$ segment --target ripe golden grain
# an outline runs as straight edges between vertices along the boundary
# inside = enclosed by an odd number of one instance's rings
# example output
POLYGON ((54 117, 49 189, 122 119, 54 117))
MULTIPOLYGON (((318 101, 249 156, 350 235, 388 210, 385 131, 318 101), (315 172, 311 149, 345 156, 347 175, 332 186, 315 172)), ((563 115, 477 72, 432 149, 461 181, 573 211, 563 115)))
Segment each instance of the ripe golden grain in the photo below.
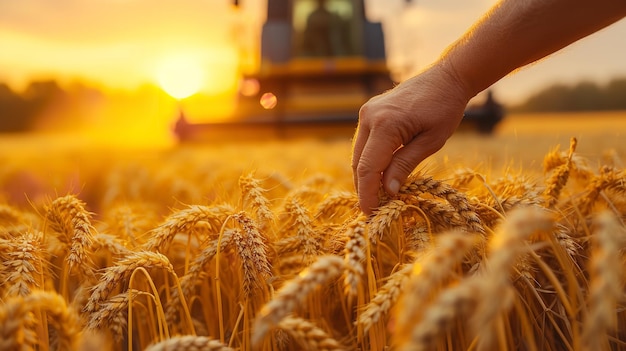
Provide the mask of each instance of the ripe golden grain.
POLYGON ((113 337, 119 342, 123 340, 127 317, 126 313, 128 309, 129 300, 135 299, 139 295, 139 291, 133 289, 129 292, 124 292, 109 298, 101 306, 101 308, 91 315, 87 325, 89 329, 101 330, 105 329, 110 331, 113 337))
POLYGON ((72 194, 55 199, 49 206, 46 213, 46 217, 52 230, 61 235, 60 241, 69 246, 69 251, 66 257, 66 261, 68 265, 67 271, 71 274, 74 267, 80 270, 81 276, 91 279, 94 275, 94 264, 91 260, 91 247, 93 244, 93 228, 90 221, 91 214, 85 210, 85 203, 72 194))
POLYGON ((134 252, 116 262, 116 265, 106 268, 103 273, 98 284, 93 287, 91 294, 86 304, 83 309, 84 312, 89 313, 97 312, 101 307, 102 303, 106 301, 112 291, 119 288, 119 284, 124 283, 137 268, 143 268, 147 269, 156 268, 163 269, 170 273, 174 273, 173 268, 167 257, 161 254, 147 251, 134 252))
POLYGON ((400 295, 413 270, 413 265, 406 264, 392 274, 386 279, 385 283, 381 288, 365 307, 363 312, 358 317, 357 323, 361 325, 366 333, 375 323, 388 314, 400 295))
MULTIPOLYGON (((570 152, 553 149, 544 158, 544 169, 506 167, 501 174, 495 169, 466 163, 427 175, 423 171, 412 174, 395 197, 380 191, 380 206, 369 219, 360 212, 346 161, 330 157, 301 159, 302 153, 346 154, 345 145, 314 143, 277 147, 256 145, 243 155, 240 148, 180 147, 151 158, 137 157, 120 163, 112 154, 106 168, 90 154, 73 153, 70 162, 55 154, 58 179, 76 174, 65 167, 80 157, 82 192, 50 200, 40 196, 27 207, 14 205, 0 193, 0 350, 38 349, 45 350, 85 349, 181 350, 294 351, 303 349, 372 351, 394 349, 455 350, 625 350, 626 302, 623 297, 626 206, 625 173, 618 148, 598 161, 581 155, 603 155, 601 151, 570 152), (256 170, 243 172, 238 162, 243 156, 265 160, 256 170), (97 343, 78 343, 84 333, 86 339, 99 338, 97 343), (596 172, 587 165, 599 164, 596 172)), ((33 177, 50 175, 38 161, 23 166, 33 177)), ((17 156, 3 154, 9 165, 17 156)))
POLYGON ((318 327, 311 322, 301 318, 293 317, 286 317, 277 325, 293 337, 294 337, 304 350, 331 351, 341 351, 346 350, 339 342, 330 336, 323 330, 318 327))
POLYGON ((246 209, 248 205, 251 207, 256 215, 257 220, 261 229, 274 222, 275 218, 273 213, 271 210, 271 202, 266 198, 265 193, 268 191, 262 187, 260 181, 254 178, 252 174, 249 175, 241 176, 239 180, 239 185, 241 189, 243 208, 246 209))
POLYGON ((276 294, 262 309, 254 325, 254 331, 252 337, 252 341, 253 345, 258 345, 269 331, 271 327, 275 326, 290 313, 296 310, 305 300, 305 298, 317 288, 324 285, 328 281, 337 277, 343 272, 344 266, 344 262, 342 258, 335 256, 321 256, 314 263, 297 277, 285 284, 276 294))
POLYGON ((0 269, 0 278, 2 282, 1 286, 2 296, 6 297, 17 296, 28 296, 33 289, 42 288, 43 284, 42 278, 45 274, 44 270, 47 265, 43 260, 42 237, 41 233, 28 232, 12 239, 4 241, 0 245, 0 259, 2 259, 3 265, 0 269))
POLYGON ((63 297, 55 293, 37 290, 26 296, 17 296, 7 299, 0 308, 0 350, 16 350, 29 349, 40 341, 43 336, 41 332, 44 324, 54 326, 56 333, 58 350, 77 351, 81 340, 81 326, 77 312, 68 307, 63 297), (41 320, 38 316, 49 316, 48 320, 41 320), (38 315, 37 311, 46 312, 38 315))
POLYGON ((360 283, 365 273, 364 263, 366 259, 367 243, 366 224, 365 217, 361 216, 351 223, 348 227, 346 235, 348 239, 345 245, 345 264, 347 268, 344 281, 346 295, 350 296, 354 296, 357 294, 360 283))
MULTIPOLYGON (((447 278, 459 273, 455 273, 461 265, 464 258, 475 245, 476 239, 466 234, 451 232, 440 236, 434 246, 422 257, 413 263, 411 274, 403 290, 403 297, 396 315, 396 337, 401 344, 406 344, 416 328, 412 328, 420 321, 427 321, 426 317, 420 315, 422 311, 447 278)), ((424 338, 421 336, 416 339, 424 338)))
POLYGON ((155 344, 149 345, 144 351, 233 351, 233 349, 223 344, 219 341, 209 337, 188 335, 189 336, 178 336, 170 338, 155 344))
POLYGON ((228 216, 234 213, 234 209, 228 206, 221 206, 211 207, 196 205, 192 205, 187 208, 179 211, 169 216, 162 224, 155 228, 150 238, 143 247, 145 251, 152 251, 165 252, 176 234, 184 234, 191 235, 194 230, 196 230, 196 225, 202 222, 208 224, 208 234, 213 237, 217 237, 222 224, 228 216))
POLYGON ((589 294, 589 312, 585 320, 585 325, 582 337, 583 351, 608 349, 609 345, 606 334, 617 326, 617 319, 616 314, 617 302, 623 299, 624 275, 623 261, 620 251, 626 242, 626 232, 612 213, 608 212, 603 212, 596 217, 597 226, 594 237, 595 248, 592 253, 591 262, 589 270, 591 283, 589 294))
MULTIPOLYGON (((570 147, 568 156, 563 164, 558 166, 552 173, 551 177, 546 181, 546 188, 544 192, 544 197, 546 200, 546 207, 553 207, 558 201, 561 191, 567 182, 569 177, 570 171, 572 167, 572 158, 577 146, 577 140, 573 137, 570 142, 570 147)), ((549 161, 544 163, 544 168, 547 169, 551 166, 547 166, 546 163, 550 163, 549 161)))
POLYGON ((245 212, 240 212, 232 217, 241 226, 241 230, 233 232, 233 240, 240 258, 240 264, 242 268, 243 280, 243 290, 244 296, 248 297, 252 294, 254 289, 265 287, 266 281, 272 276, 271 265, 267 251, 267 246, 265 241, 254 221, 247 216, 245 212))

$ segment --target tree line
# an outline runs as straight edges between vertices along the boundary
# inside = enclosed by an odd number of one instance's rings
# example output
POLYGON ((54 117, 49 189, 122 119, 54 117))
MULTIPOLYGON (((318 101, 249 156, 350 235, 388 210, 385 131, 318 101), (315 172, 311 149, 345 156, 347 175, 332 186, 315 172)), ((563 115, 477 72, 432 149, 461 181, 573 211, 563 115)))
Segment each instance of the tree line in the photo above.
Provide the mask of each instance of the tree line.
POLYGON ((68 88, 61 87, 57 81, 53 80, 32 81, 25 90, 21 92, 14 91, 6 83, 0 83, 0 132, 18 132, 51 126, 59 127, 81 125, 87 117, 87 108, 95 103, 103 100, 104 96, 102 92, 95 88, 82 84, 77 83, 68 88))
POLYGON ((139 112, 154 113, 154 106, 158 104, 158 99, 165 94, 157 87, 150 85, 141 86, 134 90, 105 90, 93 84, 77 82, 62 86, 55 80, 32 81, 24 90, 19 92, 11 89, 7 84, 0 83, 0 132, 20 132, 36 130, 70 130, 98 124, 123 120, 128 117, 123 115, 124 109, 128 110, 129 114, 139 112))
MULTIPOLYGON (((63 88, 55 80, 32 81, 23 92, 17 92, 13 90, 6 84, 0 82, 0 132, 19 132, 50 127, 77 126, 90 122, 89 118, 111 98, 96 87, 78 83, 69 88, 63 88)), ((505 106, 509 112, 542 112, 616 110, 626 110, 626 78, 617 78, 603 85, 588 81, 584 81, 573 85, 554 84, 531 95, 523 103, 513 106, 505 106)), ((141 105, 135 94, 129 94, 137 101, 137 105, 141 105)), ((148 94, 154 95, 155 91, 147 91, 148 94)), ((129 99, 128 95, 125 100, 129 99)))
POLYGON ((552 112, 565 111, 567 112, 580 111, 622 110, 626 110, 626 78, 616 78, 605 84, 599 84, 588 81, 583 81, 573 85, 554 84, 531 95, 521 104, 507 108, 511 112, 552 112))

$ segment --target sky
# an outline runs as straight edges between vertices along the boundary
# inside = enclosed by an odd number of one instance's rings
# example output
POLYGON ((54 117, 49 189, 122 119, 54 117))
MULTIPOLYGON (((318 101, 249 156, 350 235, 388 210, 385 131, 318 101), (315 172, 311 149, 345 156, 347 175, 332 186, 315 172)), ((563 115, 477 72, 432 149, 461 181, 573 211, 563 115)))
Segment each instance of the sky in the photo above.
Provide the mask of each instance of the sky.
MULTIPOLYGON (((176 57, 193 58, 206 68, 203 78, 204 91, 217 93, 236 84, 238 67, 250 67, 250 56, 258 52, 258 31, 264 19, 264 2, 257 0, 240 0, 241 7, 236 10, 228 0, 0 0, 0 81, 7 82, 16 89, 22 89, 31 79, 52 78, 70 82, 77 77, 114 87, 132 88, 145 82, 156 82, 161 68, 176 57)), ((405 0, 365 0, 369 18, 383 22, 390 68, 404 77, 430 64, 455 39, 497 1, 493 0, 415 0, 408 7, 405 0)), ((494 86, 495 96, 509 103, 519 102, 537 90, 557 82, 572 84, 582 80, 604 83, 615 77, 626 77, 626 19, 615 24, 543 60, 504 78, 494 86)))

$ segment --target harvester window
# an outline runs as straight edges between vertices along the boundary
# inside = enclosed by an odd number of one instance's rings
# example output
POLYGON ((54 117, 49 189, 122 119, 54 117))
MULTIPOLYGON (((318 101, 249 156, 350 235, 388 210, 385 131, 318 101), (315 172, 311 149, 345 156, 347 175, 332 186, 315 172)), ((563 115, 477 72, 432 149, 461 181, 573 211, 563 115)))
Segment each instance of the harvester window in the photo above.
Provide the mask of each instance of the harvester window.
POLYGON ((354 55, 351 35, 354 18, 354 9, 351 0, 295 0, 293 9, 294 44, 297 56, 327 57, 340 56, 354 55))

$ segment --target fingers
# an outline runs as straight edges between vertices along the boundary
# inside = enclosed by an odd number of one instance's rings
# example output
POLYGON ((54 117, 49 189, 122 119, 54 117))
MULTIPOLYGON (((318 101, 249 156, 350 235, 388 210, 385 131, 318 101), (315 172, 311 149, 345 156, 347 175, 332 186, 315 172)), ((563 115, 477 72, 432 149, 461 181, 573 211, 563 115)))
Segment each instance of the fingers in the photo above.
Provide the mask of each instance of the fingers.
POLYGON ((420 134, 404 146, 398 149, 399 145, 390 137, 376 133, 369 133, 365 138, 364 146, 361 139, 354 143, 359 145, 359 152, 355 150, 353 163, 355 183, 359 198, 359 202, 361 209, 366 215, 370 215, 379 204, 378 194, 381 182, 386 192, 392 195, 396 194, 411 172, 425 159, 440 149, 444 144, 446 140, 426 133, 420 134))
POLYGON ((391 161, 393 156, 394 150, 400 146, 398 142, 392 141, 396 138, 391 138, 380 133, 369 133, 356 164, 356 181, 360 207, 366 215, 370 215, 375 208, 378 207, 378 192, 380 187, 382 176, 382 172, 387 168, 391 161))
POLYGON ((395 152, 388 166, 384 171, 382 179, 384 189, 388 193, 394 195, 398 192, 400 185, 404 184, 407 178, 422 161, 440 149, 443 145, 445 141, 441 141, 427 133, 422 133, 417 136, 410 142, 400 149, 395 152))
POLYGON ((359 182, 357 170, 359 163, 364 147, 369 135, 369 128, 362 123, 360 123, 356 130, 355 135, 353 142, 352 149, 353 151, 351 164, 353 172, 353 181, 355 190, 358 192, 358 186, 359 182))

